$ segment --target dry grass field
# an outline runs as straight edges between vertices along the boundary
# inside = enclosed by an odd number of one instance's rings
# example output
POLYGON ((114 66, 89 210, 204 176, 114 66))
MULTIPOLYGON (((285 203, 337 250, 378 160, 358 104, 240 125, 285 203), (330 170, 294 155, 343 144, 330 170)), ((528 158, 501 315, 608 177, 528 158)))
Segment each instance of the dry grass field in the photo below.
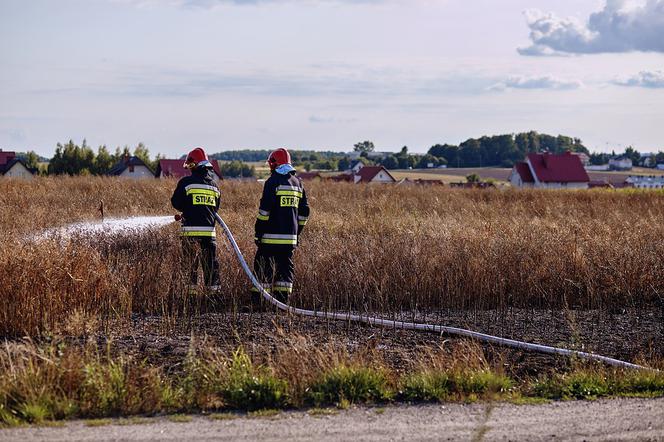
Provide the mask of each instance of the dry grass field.
MULTIPOLYGON (((0 356, 0 422, 35 421, 43 408, 48 418, 274 406, 345 402, 344 382, 363 382, 368 392, 351 400, 366 401, 493 397, 513 390, 504 372, 522 382, 519 395, 532 391, 531 376, 570 366, 553 358, 508 352, 430 335, 302 319, 282 314, 237 312, 246 303, 249 284, 222 234, 218 235, 224 293, 210 297, 186 296, 177 224, 116 235, 77 234, 45 238, 34 236, 43 230, 80 221, 99 221, 98 204, 103 199, 107 217, 173 214, 169 201, 175 180, 124 181, 116 178, 40 178, 33 181, 0 180, 0 299, 0 335, 7 340, 0 356), (233 392, 258 378, 266 396, 237 397, 233 392), (112 403, 99 399, 121 379, 125 394, 112 403), (399 396, 408 383, 412 396, 399 396), (78 405, 67 412, 65 398, 78 405)), ((292 304, 313 309, 371 312, 377 315, 460 326, 524 340, 591 350, 661 367, 664 335, 664 191, 577 191, 457 190, 444 187, 363 186, 328 182, 306 184, 313 213, 296 254, 296 284, 292 304)), ((262 184, 223 182, 221 212, 249 261, 253 258, 253 226, 262 184)), ((538 396, 565 395, 568 379, 553 377, 538 390, 538 396)), ((622 384, 605 384, 613 375, 593 371, 583 379, 605 382, 602 392, 634 392, 622 384)), ((664 391, 664 379, 656 378, 641 391, 664 391)))
MULTIPOLYGON (((619 192, 459 191, 443 189, 383 187, 312 183, 308 189, 314 213, 296 255, 297 281, 293 302, 304 307, 337 310, 364 310, 389 314, 406 310, 542 308, 618 308, 656 305, 664 292, 664 223, 663 192, 619 192)), ((30 182, 0 181, 0 221, 3 231, 0 270, 2 299, 10 301, 0 305, 0 334, 33 334, 66 321, 70 313, 126 317, 135 312, 174 316, 186 308, 176 225, 113 237, 91 237, 85 234, 65 240, 28 241, 26 237, 48 227, 98 218, 99 201, 104 200, 107 216, 169 215, 169 197, 175 182, 160 180, 132 182, 103 178, 49 178, 30 182)), ((221 214, 233 230, 240 245, 251 260, 253 225, 261 184, 224 182, 221 214)), ((241 300, 249 285, 232 255, 222 248, 222 276, 227 296, 241 300)))

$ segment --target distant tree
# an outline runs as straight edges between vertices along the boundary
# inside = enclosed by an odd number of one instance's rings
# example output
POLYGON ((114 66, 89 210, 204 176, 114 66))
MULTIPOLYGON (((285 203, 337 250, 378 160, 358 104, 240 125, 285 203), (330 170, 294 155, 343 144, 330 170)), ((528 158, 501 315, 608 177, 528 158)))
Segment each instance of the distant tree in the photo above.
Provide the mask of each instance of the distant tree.
POLYGON ((604 153, 591 153, 590 156, 590 164, 593 165, 603 165, 608 164, 609 161, 611 157, 610 154, 604 153))
POLYGON ((75 175, 79 174, 85 170, 90 173, 94 166, 94 152, 87 145, 86 139, 81 146, 76 145, 71 139, 67 144, 63 145, 58 142, 55 153, 48 166, 48 173, 58 175, 62 174, 75 175))
POLYGON ((387 169, 397 169, 399 166, 399 162, 395 155, 389 155, 383 159, 381 164, 387 169))
POLYGON ((351 164, 350 160, 348 156, 345 156, 339 160, 337 170, 342 171, 348 170, 349 169, 351 164))
POLYGON ((656 164, 664 164, 664 151, 660 151, 656 154, 655 159, 656 164))
POLYGON ((110 170, 117 161, 117 160, 114 156, 110 154, 106 146, 102 145, 103 146, 99 146, 94 162, 92 172, 97 175, 104 174, 110 170))
POLYGON ((32 151, 28 151, 25 156, 24 160, 26 164, 29 168, 38 169, 39 169, 39 155, 35 153, 37 152, 32 151))
POLYGON ((421 157, 420 157, 419 161, 417 165, 418 168, 425 168, 429 167, 429 164, 432 164, 434 168, 440 164, 440 160, 436 157, 430 154, 427 154, 421 157))
POLYGON ((479 175, 474 173, 475 174, 470 174, 466 176, 466 179, 468 183, 476 183, 480 182, 480 177, 479 175))
POLYGON ((632 162, 635 166, 639 164, 641 158, 641 154, 635 149, 631 146, 630 146, 625 149, 625 151, 623 155, 624 156, 632 160, 632 162))
POLYGON ((364 153, 373 152, 375 148, 374 143, 370 141, 362 141, 364 142, 359 142, 354 145, 354 151, 364 153))
POLYGON ((240 161, 232 161, 225 163, 221 164, 220 169, 222 176, 229 177, 251 177, 255 176, 255 168, 244 163, 240 161))

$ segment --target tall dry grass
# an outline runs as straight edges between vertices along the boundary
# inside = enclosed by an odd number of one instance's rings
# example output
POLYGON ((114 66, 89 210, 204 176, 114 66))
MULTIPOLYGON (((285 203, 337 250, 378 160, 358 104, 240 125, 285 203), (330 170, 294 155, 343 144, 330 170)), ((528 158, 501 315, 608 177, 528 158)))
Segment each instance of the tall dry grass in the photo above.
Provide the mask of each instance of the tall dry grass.
MULTIPOLYGON (((490 191, 421 187, 381 187, 331 183, 306 183, 312 214, 296 255, 296 286, 293 303, 310 308, 338 310, 360 310, 390 314, 407 310, 539 308, 613 308, 661 305, 664 295, 664 192, 642 191, 490 191)), ((78 237, 32 241, 25 239, 39 230, 76 221, 97 219, 99 201, 103 199, 107 216, 162 215, 173 213, 168 200, 176 182, 159 180, 137 181, 94 177, 86 178, 40 178, 33 181, 0 180, 0 224, 2 231, 0 258, 0 335, 36 334, 63 326, 73 313, 98 320, 129 318, 132 313, 160 314, 174 320, 205 308, 219 308, 213 300, 195 301, 185 295, 177 225, 111 237, 78 237)), ((222 214, 249 261, 253 256, 253 226, 261 189, 261 184, 224 182, 222 186, 222 214)), ((225 303, 245 301, 249 283, 219 232, 220 255, 225 303)))

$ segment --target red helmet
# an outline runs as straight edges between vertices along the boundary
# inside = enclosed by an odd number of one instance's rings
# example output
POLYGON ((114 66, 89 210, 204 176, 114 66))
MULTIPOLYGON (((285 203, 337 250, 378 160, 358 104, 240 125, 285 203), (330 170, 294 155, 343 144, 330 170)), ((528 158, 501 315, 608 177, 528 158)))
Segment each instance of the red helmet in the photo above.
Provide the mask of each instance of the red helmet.
POLYGON ((287 149, 283 148, 280 148, 273 151, 269 156, 267 161, 270 167, 270 170, 273 171, 278 167, 282 165, 291 163, 291 158, 289 153, 287 149))
POLYGON ((205 152, 202 148, 198 147, 189 152, 185 161, 183 165, 186 169, 193 169, 202 164, 200 163, 205 162, 209 163, 208 157, 205 152))

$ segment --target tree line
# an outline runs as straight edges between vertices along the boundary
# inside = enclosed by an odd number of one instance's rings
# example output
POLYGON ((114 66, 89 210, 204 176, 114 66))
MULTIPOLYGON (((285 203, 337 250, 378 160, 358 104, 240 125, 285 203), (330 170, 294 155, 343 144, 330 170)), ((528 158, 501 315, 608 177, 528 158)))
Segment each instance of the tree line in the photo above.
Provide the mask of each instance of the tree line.
MULTIPOLYGON (((515 163, 524 159, 528 153, 546 151, 557 154, 569 151, 589 154, 591 164, 607 164, 610 158, 629 157, 635 165, 653 166, 664 163, 664 152, 659 152, 645 165, 640 153, 632 147, 627 147, 624 153, 590 153, 580 139, 561 135, 554 136, 531 131, 517 134, 508 134, 471 138, 457 145, 449 144, 435 144, 423 155, 410 153, 406 145, 397 152, 387 154, 375 152, 375 144, 368 140, 356 143, 353 149, 366 165, 381 165, 388 169, 426 168, 443 166, 462 168, 489 167, 512 167, 515 163)), ((112 152, 104 145, 98 146, 96 153, 84 139, 80 146, 71 140, 65 144, 58 143, 54 156, 50 160, 47 167, 40 170, 41 174, 98 175, 107 174, 124 156, 133 155, 139 158, 154 171, 162 156, 158 155, 152 160, 148 148, 141 142, 131 150, 128 146, 118 147, 112 152)), ((210 155, 210 159, 225 160, 221 167, 222 175, 232 177, 250 177, 256 175, 255 168, 246 162, 264 162, 270 153, 270 149, 220 151, 210 155)), ((346 170, 350 168, 354 158, 345 153, 329 151, 290 150, 293 166, 307 170, 346 170)), ((30 167, 37 168, 45 159, 32 152, 16 154, 30 167)))

